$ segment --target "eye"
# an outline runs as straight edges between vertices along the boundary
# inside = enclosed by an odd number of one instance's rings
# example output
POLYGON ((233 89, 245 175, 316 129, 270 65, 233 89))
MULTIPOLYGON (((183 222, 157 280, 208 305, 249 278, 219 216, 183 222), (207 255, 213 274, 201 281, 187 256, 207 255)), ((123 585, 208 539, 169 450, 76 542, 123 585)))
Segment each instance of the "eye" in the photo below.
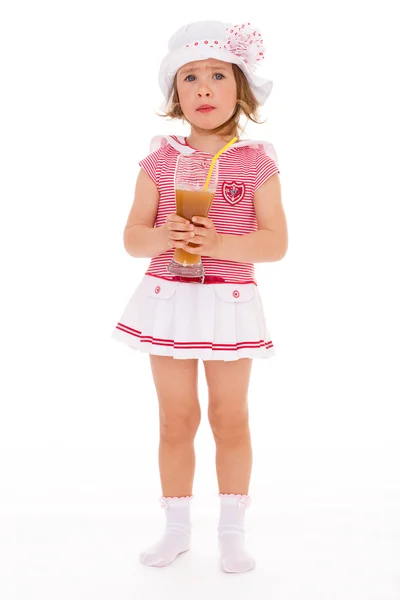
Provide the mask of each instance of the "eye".
MULTIPOLYGON (((213 77, 218 76, 217 79, 217 80, 221 80, 225 78, 225 76, 221 73, 215 73, 213 77)), ((195 78, 195 76, 193 75, 188 75, 185 79, 185 81, 193 81, 195 78), (194 79, 191 79, 189 80, 189 77, 194 79)))

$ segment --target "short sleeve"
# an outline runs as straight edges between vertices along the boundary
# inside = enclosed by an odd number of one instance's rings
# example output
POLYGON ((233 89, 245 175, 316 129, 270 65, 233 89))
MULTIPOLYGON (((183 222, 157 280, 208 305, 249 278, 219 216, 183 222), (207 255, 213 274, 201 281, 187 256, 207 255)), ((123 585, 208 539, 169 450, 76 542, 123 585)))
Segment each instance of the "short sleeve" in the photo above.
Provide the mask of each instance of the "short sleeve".
POLYGON ((261 150, 257 151, 256 166, 255 185, 254 189, 257 190, 260 186, 264 184, 266 180, 274 174, 280 172, 277 162, 272 159, 261 150))
POLYGON ((164 148, 161 148, 153 152, 143 159, 138 162, 139 166, 144 169, 157 186, 158 187, 160 168, 160 162, 162 155, 164 151, 164 148))

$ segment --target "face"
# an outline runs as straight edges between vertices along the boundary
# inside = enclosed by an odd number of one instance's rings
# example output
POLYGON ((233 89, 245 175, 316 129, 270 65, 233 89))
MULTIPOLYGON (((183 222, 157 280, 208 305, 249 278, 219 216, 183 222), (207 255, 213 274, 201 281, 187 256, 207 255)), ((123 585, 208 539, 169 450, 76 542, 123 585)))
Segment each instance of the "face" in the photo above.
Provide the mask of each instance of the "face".
POLYGON ((214 129, 229 119, 236 108, 237 92, 236 82, 231 63, 224 62, 212 58, 188 63, 179 69, 177 75, 177 87, 181 108, 187 120, 193 125, 203 129, 214 129), (213 110, 203 112, 198 109, 203 105, 213 106, 213 110))

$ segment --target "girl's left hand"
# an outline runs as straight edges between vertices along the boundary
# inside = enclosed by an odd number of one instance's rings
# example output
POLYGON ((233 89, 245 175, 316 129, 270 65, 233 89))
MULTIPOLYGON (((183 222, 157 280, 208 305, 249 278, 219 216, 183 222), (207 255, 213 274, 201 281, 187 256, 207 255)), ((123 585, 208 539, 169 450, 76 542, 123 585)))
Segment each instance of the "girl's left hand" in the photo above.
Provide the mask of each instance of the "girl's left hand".
POLYGON ((198 216, 194 216, 191 221, 195 226, 194 230, 195 236, 187 241, 186 246, 184 248, 185 252, 192 254, 198 254, 205 256, 213 257, 218 249, 222 242, 222 235, 217 232, 211 219, 207 217, 198 216), (196 244, 196 247, 191 247, 187 245, 188 243, 192 243, 196 244), (196 225, 204 225, 204 227, 196 227, 196 225))

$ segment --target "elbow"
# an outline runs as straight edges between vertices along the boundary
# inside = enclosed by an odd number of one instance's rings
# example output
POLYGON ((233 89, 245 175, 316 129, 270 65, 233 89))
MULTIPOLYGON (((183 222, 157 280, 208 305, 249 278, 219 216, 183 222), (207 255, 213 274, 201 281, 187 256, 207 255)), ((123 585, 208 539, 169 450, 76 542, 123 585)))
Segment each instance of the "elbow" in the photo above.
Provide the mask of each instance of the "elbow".
POLYGON ((287 250, 277 250, 274 255, 274 257, 272 260, 273 262, 277 262, 281 260, 285 257, 287 250))
POLYGON ((283 234, 277 235, 275 240, 274 249, 274 256, 273 260, 278 261, 282 260, 285 256, 287 252, 288 248, 288 240, 287 231, 283 234))
POLYGON ((277 260, 281 260, 286 256, 288 249, 288 243, 287 238, 285 242, 283 245, 280 250, 279 259, 277 260))
POLYGON ((288 230, 286 225, 280 237, 280 256, 279 260, 283 259, 287 253, 288 249, 288 230))
MULTIPOLYGON (((128 239, 126 233, 127 232, 124 232, 123 237, 123 246, 125 250, 125 251, 129 253, 128 246, 128 239)), ((130 245, 131 247, 131 244, 130 245)))
POLYGON ((134 238, 133 231, 132 233, 132 228, 129 229, 124 231, 123 236, 123 245, 125 250, 129 255, 133 257, 137 257, 137 251, 135 247, 134 238))

